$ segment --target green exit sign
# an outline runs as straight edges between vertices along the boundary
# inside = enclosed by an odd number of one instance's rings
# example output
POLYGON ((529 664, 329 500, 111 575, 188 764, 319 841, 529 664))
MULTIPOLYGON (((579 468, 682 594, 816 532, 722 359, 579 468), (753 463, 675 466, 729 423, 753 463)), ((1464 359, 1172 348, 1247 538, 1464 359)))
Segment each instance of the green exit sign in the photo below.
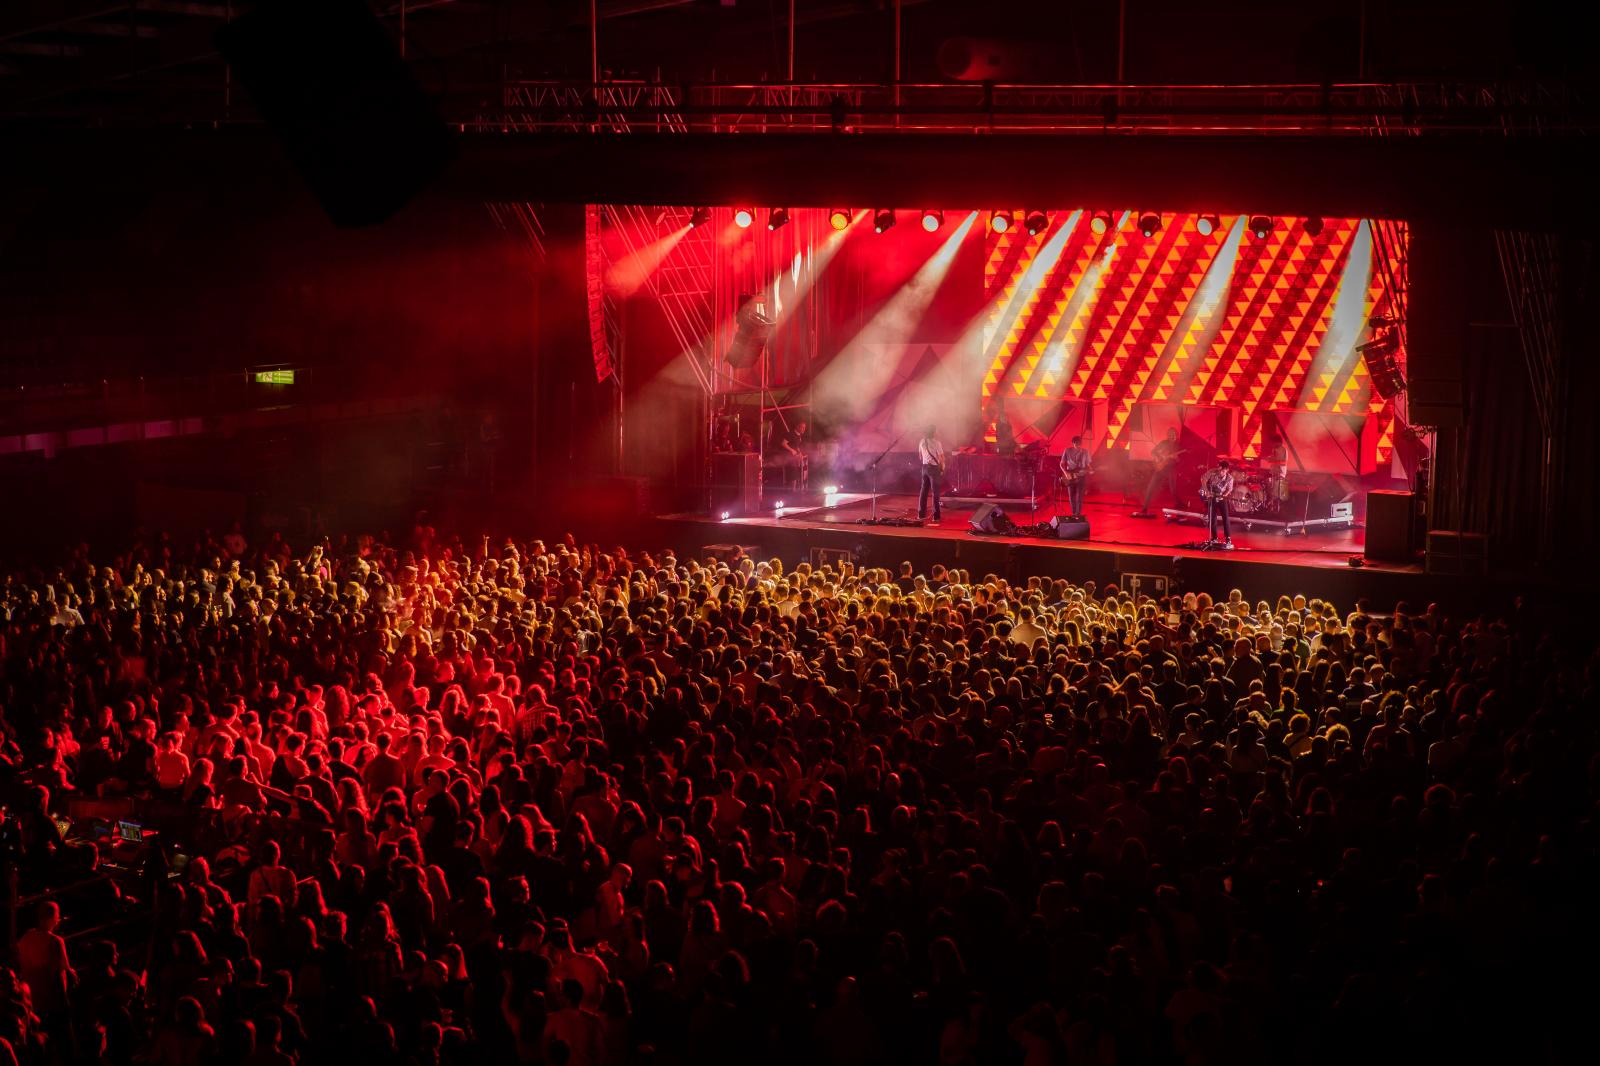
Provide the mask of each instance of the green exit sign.
POLYGON ((255 371, 254 376, 255 383, 274 385, 292 385, 295 381, 295 371, 291 369, 277 369, 273 370, 255 371))

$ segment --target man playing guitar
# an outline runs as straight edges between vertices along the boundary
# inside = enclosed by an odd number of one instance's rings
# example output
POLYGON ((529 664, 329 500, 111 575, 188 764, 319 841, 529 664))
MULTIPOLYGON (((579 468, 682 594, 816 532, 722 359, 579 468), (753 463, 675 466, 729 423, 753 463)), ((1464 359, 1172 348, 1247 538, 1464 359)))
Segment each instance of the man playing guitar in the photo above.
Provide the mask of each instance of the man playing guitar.
POLYGON ((936 437, 936 427, 929 425, 919 443, 918 449, 922 472, 918 509, 919 521, 927 518, 930 493, 932 500, 932 518, 937 523, 941 518, 940 489, 946 463, 945 453, 942 444, 936 437))
POLYGON ((1060 465, 1061 473, 1067 485, 1069 500, 1069 520, 1083 521, 1083 504, 1087 478, 1092 469, 1090 453, 1082 447, 1082 436, 1073 436, 1070 447, 1063 452, 1060 465))
POLYGON ((1208 531, 1208 547, 1217 547, 1226 550, 1233 550, 1229 517, 1228 500, 1234 489, 1234 477, 1227 459, 1219 459, 1216 466, 1206 472, 1201 478, 1200 493, 1206 504, 1208 531), (1220 542, 1216 534, 1220 519, 1223 538, 1220 542))
POLYGON ((1151 517, 1150 504, 1161 484, 1165 483, 1176 507, 1182 505, 1178 490, 1177 467, 1179 459, 1186 451, 1178 445, 1178 429, 1170 428, 1165 439, 1157 443, 1152 452, 1152 458, 1155 465, 1147 484, 1140 509, 1133 517, 1151 517))

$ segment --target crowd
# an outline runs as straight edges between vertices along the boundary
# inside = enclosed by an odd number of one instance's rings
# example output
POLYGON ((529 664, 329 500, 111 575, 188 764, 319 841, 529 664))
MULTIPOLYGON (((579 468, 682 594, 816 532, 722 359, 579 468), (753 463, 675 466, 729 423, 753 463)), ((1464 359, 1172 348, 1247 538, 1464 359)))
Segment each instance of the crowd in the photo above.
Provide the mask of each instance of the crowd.
POLYGON ((936 566, 924 574, 743 559, 730 563, 559 543, 464 540, 419 527, 406 537, 328 540, 304 554, 235 533, 186 546, 148 537, 117 557, 9 573, 0 592, 0 787, 13 928, 0 989, 0 1064, 613 1063, 1207 1063, 1500 1055, 1559 1060, 1589 1004, 1597 753, 1595 631, 1526 607, 1496 619, 1403 603, 1389 611, 1287 595, 1267 603, 1190 591, 1157 600, 1038 576, 1015 582, 936 566), (151 829, 146 841, 96 844, 96 829, 124 820, 151 829))

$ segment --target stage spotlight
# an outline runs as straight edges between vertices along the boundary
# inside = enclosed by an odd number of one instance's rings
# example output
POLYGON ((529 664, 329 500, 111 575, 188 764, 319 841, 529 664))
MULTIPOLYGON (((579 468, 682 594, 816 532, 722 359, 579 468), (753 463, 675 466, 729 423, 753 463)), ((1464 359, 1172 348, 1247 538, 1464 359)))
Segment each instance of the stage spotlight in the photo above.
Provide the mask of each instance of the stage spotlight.
POLYGON ((1161 218, 1157 213, 1147 212, 1140 215, 1139 220, 1139 225, 1142 235, 1147 238, 1154 236, 1161 228, 1161 218))
POLYGON ((851 211, 844 209, 832 209, 829 217, 831 226, 835 230, 843 230, 847 228, 853 220, 853 215, 851 211))
POLYGON ((1274 227, 1274 221, 1271 217, 1263 215, 1255 215, 1250 218, 1249 227, 1253 236, 1259 239, 1266 239, 1274 227))
POLYGON ((769 230, 776 230, 788 224, 790 220, 790 213, 789 208, 772 208, 769 213, 769 230))
POLYGON ((924 210, 921 216, 922 229, 930 233, 936 232, 942 225, 943 221, 943 211, 931 210, 924 210))
POLYGON ((1011 216, 1009 211, 992 211, 990 215, 989 226, 992 232, 999 234, 1007 232, 1011 224, 1011 216))
POLYGON ((1196 221, 1196 231, 1202 236, 1210 236, 1219 228, 1220 222, 1218 216, 1211 214, 1199 215, 1196 221))
POLYGON ((1025 212, 1024 224, 1030 236, 1036 236, 1048 228, 1049 224, 1049 216, 1041 211, 1034 210, 1025 212))
POLYGON ((727 511, 721 511, 720 514, 720 521, 726 521, 730 520, 731 516, 731 512, 727 511))
POLYGON ((1322 233, 1324 226, 1324 222, 1322 218, 1314 216, 1306 218, 1303 223, 1304 230, 1310 236, 1314 238, 1318 236, 1322 233))
POLYGON ((882 234, 895 225, 895 215, 893 209, 877 209, 874 213, 874 228, 876 233, 882 234))
POLYGON ((754 222, 754 209, 741 207, 736 209, 734 213, 734 220, 737 226, 741 228, 747 228, 754 222))
POLYGON ((710 208, 704 207, 695 207, 692 212, 689 224, 690 228, 695 228, 710 221, 711 217, 711 212, 710 208))
POLYGON ((1092 214, 1090 224, 1091 232, 1096 235, 1103 235, 1109 230, 1111 223, 1110 213, 1106 211, 1097 211, 1092 214))

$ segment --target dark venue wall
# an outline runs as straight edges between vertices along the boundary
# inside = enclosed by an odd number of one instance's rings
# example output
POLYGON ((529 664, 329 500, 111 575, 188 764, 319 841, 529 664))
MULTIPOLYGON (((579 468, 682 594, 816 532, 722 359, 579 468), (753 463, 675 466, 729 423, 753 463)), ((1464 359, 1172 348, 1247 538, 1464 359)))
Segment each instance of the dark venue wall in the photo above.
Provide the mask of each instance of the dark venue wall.
MULTIPOLYGON (((31 521, 10 524, 9 539, 126 526, 142 484, 232 494, 233 506, 201 508, 208 521, 246 510, 274 515, 341 514, 400 519, 407 507, 464 489, 523 482, 541 442, 535 432, 537 349, 541 266, 522 242, 496 225, 480 201, 424 195, 382 227, 352 230, 334 228, 291 170, 271 150, 169 161, 156 154, 101 154, 93 168, 48 152, 30 153, 0 181, 0 319, 0 433, 15 443, 0 459, 0 483, 39 502, 31 521), (125 438, 133 427, 174 420, 193 420, 162 441, 92 444, 96 427, 125 438), (294 369, 294 385, 257 385, 249 375, 266 367, 294 369)), ((543 343, 566 343, 554 332, 543 343)))

